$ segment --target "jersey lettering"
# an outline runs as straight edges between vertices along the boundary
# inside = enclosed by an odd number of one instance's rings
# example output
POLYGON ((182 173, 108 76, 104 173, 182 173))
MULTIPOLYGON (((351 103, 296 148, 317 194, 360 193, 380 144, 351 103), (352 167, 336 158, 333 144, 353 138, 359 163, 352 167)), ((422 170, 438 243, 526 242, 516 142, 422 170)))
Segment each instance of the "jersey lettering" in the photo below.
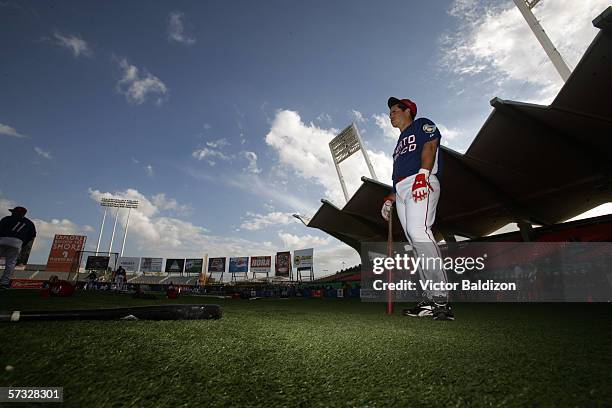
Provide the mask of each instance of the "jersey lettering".
POLYGON ((397 158, 397 157, 409 152, 416 150, 417 146, 415 142, 416 138, 414 134, 400 140, 397 145, 394 154, 394 162, 397 158))

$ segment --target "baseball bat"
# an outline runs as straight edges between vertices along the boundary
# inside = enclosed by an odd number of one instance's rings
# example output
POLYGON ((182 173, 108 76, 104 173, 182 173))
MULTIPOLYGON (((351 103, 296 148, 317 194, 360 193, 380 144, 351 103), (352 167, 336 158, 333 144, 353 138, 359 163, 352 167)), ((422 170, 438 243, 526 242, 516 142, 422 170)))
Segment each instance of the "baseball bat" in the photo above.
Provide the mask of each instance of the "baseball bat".
MULTIPOLYGON (((394 204, 392 204, 388 219, 388 228, 387 251, 387 255, 390 259, 393 254, 393 214, 394 204)), ((392 294, 391 290, 387 289, 387 304, 386 313, 390 315, 394 313, 394 308, 392 294)), ((388 283, 392 283, 392 272, 390 268, 387 270, 388 276, 388 283)))
POLYGON ((95 309, 44 311, 20 311, 0 312, 0 322, 36 321, 79 320, 193 320, 218 319, 222 317, 222 311, 220 305, 208 304, 185 304, 183 305, 165 305, 143 306, 120 308, 95 309))

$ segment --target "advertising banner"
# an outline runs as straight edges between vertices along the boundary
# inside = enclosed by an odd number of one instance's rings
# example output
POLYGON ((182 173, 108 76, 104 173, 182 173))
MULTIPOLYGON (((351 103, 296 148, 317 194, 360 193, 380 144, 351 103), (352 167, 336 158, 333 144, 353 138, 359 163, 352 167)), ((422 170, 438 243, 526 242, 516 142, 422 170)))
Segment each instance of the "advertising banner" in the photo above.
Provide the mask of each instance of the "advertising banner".
POLYGON ((149 272, 158 273, 162 271, 163 258, 156 258, 142 257, 140 265, 140 272, 144 273, 149 272))
POLYGON ((76 272, 79 266, 79 263, 77 258, 78 252, 84 249, 87 236, 73 235, 64 235, 56 234, 53 241, 45 270, 48 272, 76 272))
POLYGON ((184 269, 185 259, 168 259, 166 260, 165 271, 167 273, 180 273, 182 274, 184 269))
POLYGON ((276 254, 275 271, 276 276, 285 277, 289 277, 291 269, 291 255, 289 251, 284 252, 279 252, 276 254))
POLYGON ((203 259, 199 258, 200 259, 186 259, 185 262, 185 272, 188 273, 196 273, 198 274, 202 272, 203 266, 203 259))
POLYGON ((249 258, 247 257, 231 257, 229 263, 229 272, 232 273, 247 273, 248 271, 248 262, 249 258))
POLYGON ((140 264, 140 257, 121 257, 119 261, 119 266, 123 267, 126 271, 127 272, 138 272, 140 264))
POLYGON ((313 248, 306 249, 298 250, 294 251, 294 266, 297 268, 312 268, 313 264, 313 248))
POLYGON ((46 281, 40 280, 18 279, 11 279, 11 280, 10 284, 12 289, 41 289, 46 281))
POLYGON ((255 256, 250 258, 250 268, 251 272, 256 273, 264 273, 269 274, 271 271, 271 256, 255 256))
POLYGON ((224 257, 219 257, 217 258, 209 258, 208 267, 208 272, 219 273, 223 273, 225 270, 226 258, 224 257))

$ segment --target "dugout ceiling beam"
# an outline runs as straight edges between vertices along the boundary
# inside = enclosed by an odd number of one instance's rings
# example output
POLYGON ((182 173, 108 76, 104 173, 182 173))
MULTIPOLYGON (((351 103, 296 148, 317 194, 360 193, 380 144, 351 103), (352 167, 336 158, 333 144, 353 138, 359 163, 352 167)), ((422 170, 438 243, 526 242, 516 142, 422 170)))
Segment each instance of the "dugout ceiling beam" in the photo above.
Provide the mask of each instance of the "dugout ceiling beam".
MULTIPOLYGON (((596 138, 606 136, 589 130, 585 127, 584 131, 597 133, 590 137, 579 140, 567 132, 568 128, 564 129, 552 126, 541 119, 542 114, 537 116, 528 114, 525 109, 520 109, 521 106, 528 107, 529 105, 518 102, 510 101, 505 101, 499 98, 494 98, 490 103, 500 114, 507 115, 522 126, 524 129, 523 134, 527 134, 531 138, 542 138, 547 141, 554 141, 563 143, 565 147, 573 152, 576 161, 575 165, 588 169, 592 172, 597 172, 605 175, 609 175, 611 168, 611 164, 609 155, 609 151, 601 151, 596 144, 590 141, 596 138)), ((590 119, 580 115, 580 119, 582 123, 586 124, 595 119, 590 119)), ((534 105, 530 105, 541 111, 546 111, 549 107, 534 105)), ((550 152, 542 152, 542 160, 546 160, 546 155, 550 152)), ((569 129, 574 131, 577 129, 573 127, 569 129)))
MULTIPOLYGON (((465 172, 479 181, 481 187, 497 197, 501 206, 505 208, 516 222, 523 221, 527 221, 543 225, 549 225, 551 222, 544 216, 540 214, 535 210, 517 202, 506 192, 501 189, 492 178, 486 176, 473 167, 468 164, 470 158, 453 151, 450 149, 446 149, 447 154, 446 158, 452 158, 460 164, 465 172)), ((465 190, 470 190, 471 186, 465 190)))

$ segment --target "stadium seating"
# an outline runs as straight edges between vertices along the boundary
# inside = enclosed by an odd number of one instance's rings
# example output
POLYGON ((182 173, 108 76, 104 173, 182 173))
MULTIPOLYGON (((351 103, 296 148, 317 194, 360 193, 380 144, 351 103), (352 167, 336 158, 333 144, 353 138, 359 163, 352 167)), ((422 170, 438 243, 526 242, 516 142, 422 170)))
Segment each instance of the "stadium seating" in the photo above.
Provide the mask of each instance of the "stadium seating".
POLYGON ((167 277, 165 276, 154 276, 144 275, 140 275, 136 277, 131 279, 128 279, 128 283, 133 284, 137 284, 156 285, 160 284, 162 280, 163 280, 167 277))

